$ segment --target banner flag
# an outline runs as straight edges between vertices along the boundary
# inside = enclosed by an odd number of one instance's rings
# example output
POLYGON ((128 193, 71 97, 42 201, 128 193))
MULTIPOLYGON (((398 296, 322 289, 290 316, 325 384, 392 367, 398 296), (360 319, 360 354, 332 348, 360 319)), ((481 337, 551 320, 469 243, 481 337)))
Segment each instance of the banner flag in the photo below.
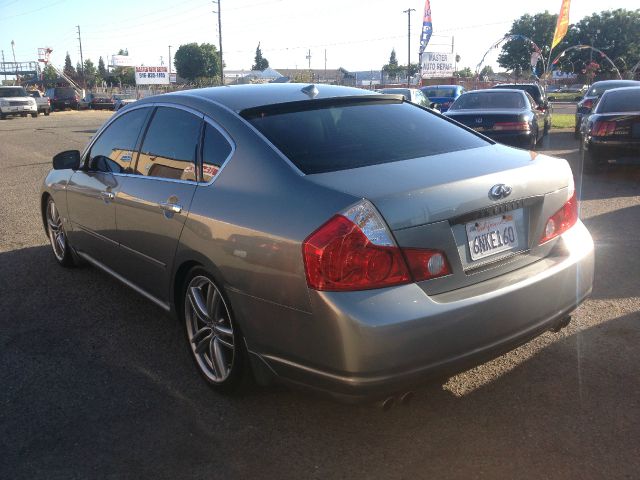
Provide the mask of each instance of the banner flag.
POLYGON ((432 20, 431 15, 430 0, 426 0, 423 19, 423 23, 420 41, 419 53, 421 57, 426 48, 430 40, 432 33, 432 20))
POLYGON ((556 45, 560 43, 566 34, 568 29, 569 23, 570 0, 562 0, 561 10, 558 18, 553 40, 552 42, 551 49, 555 48, 556 45))

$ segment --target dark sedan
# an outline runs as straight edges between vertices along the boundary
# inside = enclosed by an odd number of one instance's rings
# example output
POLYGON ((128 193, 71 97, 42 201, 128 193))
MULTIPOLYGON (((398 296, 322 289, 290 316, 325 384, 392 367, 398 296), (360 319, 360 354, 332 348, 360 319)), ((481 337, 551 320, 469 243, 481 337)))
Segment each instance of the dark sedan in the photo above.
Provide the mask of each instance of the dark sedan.
POLYGON ((500 143, 521 147, 533 150, 544 134, 544 112, 536 108, 535 101, 525 92, 521 90, 479 90, 463 94, 452 105, 445 115, 483 134, 500 143))
POLYGON ((82 109, 84 108, 89 109, 101 109, 114 110, 115 101, 110 95, 98 93, 88 93, 83 100, 80 101, 79 108, 82 109))
POLYGON ((640 86, 640 81, 626 80, 606 80, 593 83, 581 101, 577 105, 575 117, 575 133, 576 139, 580 134, 581 124, 584 118, 589 115, 600 97, 608 90, 616 88, 640 86))
POLYGON ((612 89, 607 91, 603 94, 593 112, 582 124, 581 134, 581 149, 583 156, 584 171, 593 172, 610 160, 614 160, 618 163, 640 162, 640 86, 612 89))
POLYGON ((552 107, 544 90, 538 83, 526 83, 524 84, 501 84, 491 87, 494 89, 512 89, 521 90, 527 92, 535 102, 534 108, 544 113, 544 130, 545 134, 550 130, 552 121, 552 107))

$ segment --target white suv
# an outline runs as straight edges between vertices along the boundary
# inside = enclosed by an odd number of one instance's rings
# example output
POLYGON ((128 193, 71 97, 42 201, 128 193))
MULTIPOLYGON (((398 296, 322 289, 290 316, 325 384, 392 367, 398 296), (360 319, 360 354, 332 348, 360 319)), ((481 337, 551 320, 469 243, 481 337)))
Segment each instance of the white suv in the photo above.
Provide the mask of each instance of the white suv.
POLYGON ((20 115, 25 117, 29 114, 33 117, 38 117, 38 108, 35 99, 28 95, 23 87, 15 86, 2 86, 0 89, 0 118, 3 119, 10 115, 20 115))

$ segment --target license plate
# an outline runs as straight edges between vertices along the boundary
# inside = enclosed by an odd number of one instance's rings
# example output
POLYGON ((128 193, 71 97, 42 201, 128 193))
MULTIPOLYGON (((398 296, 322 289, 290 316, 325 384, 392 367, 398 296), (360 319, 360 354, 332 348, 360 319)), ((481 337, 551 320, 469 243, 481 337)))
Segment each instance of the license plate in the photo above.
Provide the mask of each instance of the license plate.
POLYGON ((480 219, 466 224, 466 229, 469 249, 472 260, 477 260, 485 258, 498 253, 514 249, 518 244, 518 239, 515 218, 512 211, 502 215, 480 219))

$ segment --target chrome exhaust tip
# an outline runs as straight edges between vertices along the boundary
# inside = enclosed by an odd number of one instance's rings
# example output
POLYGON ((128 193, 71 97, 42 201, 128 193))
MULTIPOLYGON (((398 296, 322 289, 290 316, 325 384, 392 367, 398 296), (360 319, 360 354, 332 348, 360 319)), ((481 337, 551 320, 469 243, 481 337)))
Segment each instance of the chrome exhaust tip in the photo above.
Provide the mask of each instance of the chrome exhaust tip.
POLYGON ((379 401, 377 405, 384 411, 387 411, 391 409, 395 403, 395 397, 390 396, 381 401, 379 401))
POLYGON ((412 391, 408 391, 406 392, 400 396, 399 400, 402 405, 408 405, 413 399, 416 393, 412 391))

